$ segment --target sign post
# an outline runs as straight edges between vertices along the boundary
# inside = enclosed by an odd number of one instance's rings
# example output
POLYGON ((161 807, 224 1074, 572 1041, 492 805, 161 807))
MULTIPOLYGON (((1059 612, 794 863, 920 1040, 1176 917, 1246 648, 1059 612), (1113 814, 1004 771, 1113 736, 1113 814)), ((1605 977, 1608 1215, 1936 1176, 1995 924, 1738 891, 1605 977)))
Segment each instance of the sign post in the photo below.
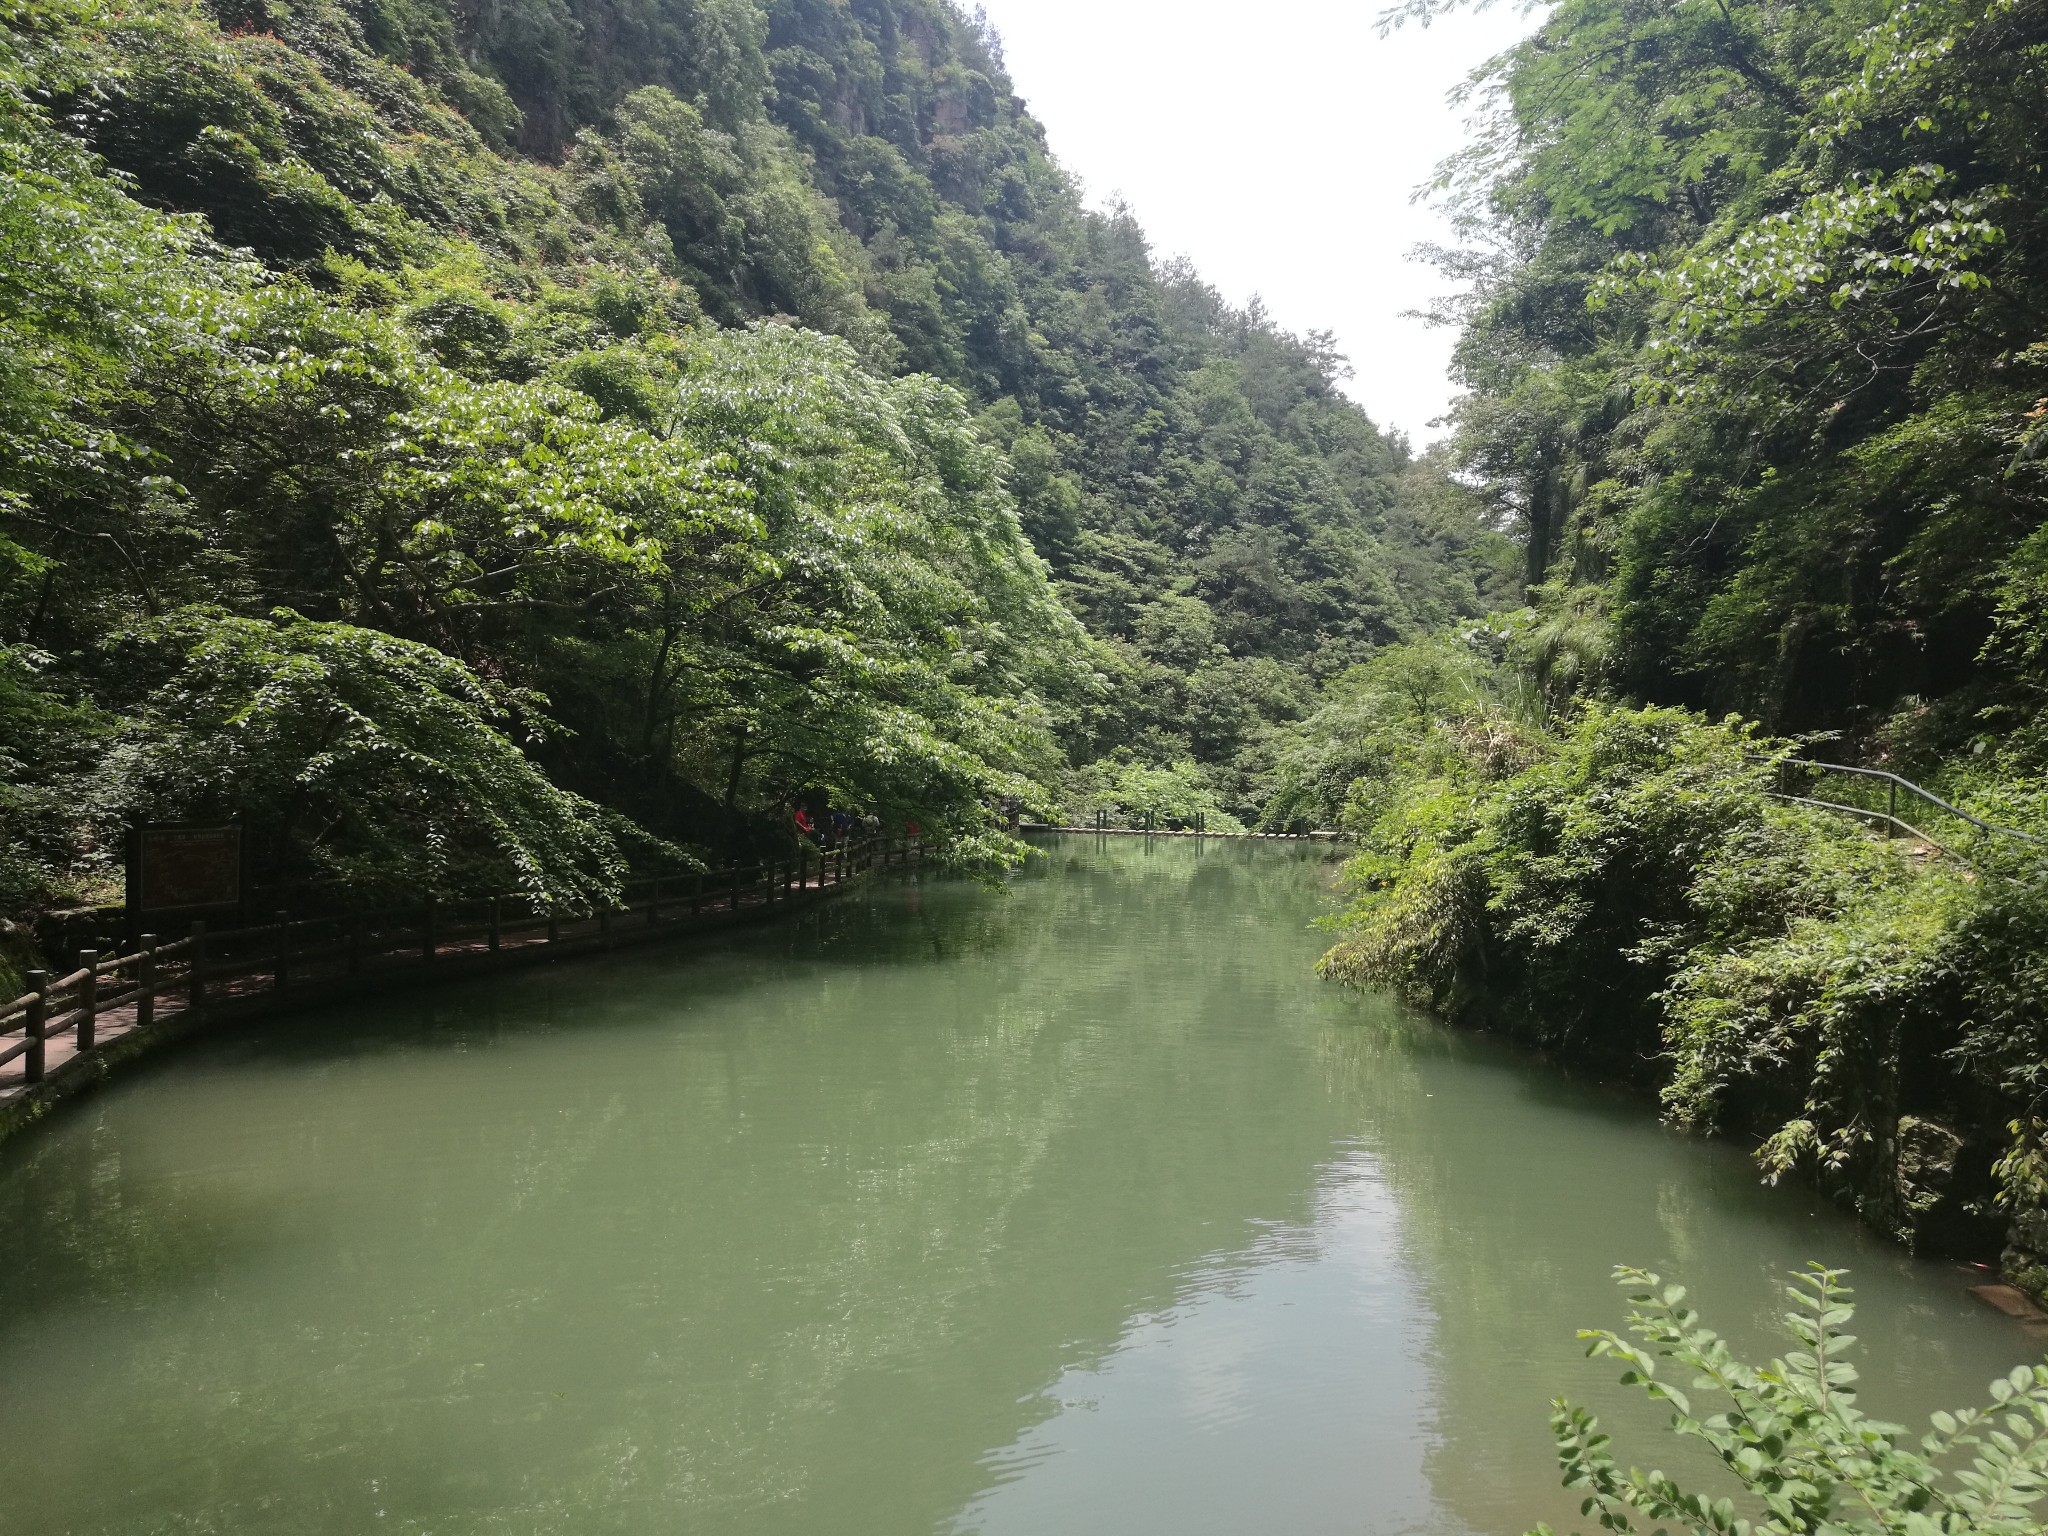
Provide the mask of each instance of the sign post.
POLYGON ((159 918, 204 919, 238 917, 244 896, 242 826, 231 823, 164 823, 139 825, 128 832, 126 870, 126 923, 130 939, 146 929, 163 932, 159 918))

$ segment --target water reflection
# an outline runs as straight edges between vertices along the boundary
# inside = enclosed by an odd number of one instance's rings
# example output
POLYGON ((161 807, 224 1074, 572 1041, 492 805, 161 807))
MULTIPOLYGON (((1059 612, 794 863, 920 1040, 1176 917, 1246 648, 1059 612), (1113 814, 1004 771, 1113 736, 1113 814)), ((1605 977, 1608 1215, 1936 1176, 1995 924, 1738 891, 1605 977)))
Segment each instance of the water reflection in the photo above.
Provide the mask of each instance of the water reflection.
POLYGON ((1402 1212, 1371 1154, 1358 1148, 1324 1167, 1307 1221, 1267 1227, 1245 1249, 1207 1257, 1184 1273, 1174 1306, 1132 1319, 1116 1352, 1099 1364, 1065 1371, 1046 1395, 1061 1411, 988 1459, 992 1488, 964 1511, 954 1528, 993 1535, 1110 1529, 1141 1536, 1281 1529, 1306 1535, 1361 1531, 1462 1532, 1434 1497, 1429 1464, 1441 1440, 1431 1406, 1431 1310, 1401 1252, 1402 1212))
POLYGON ((1240 1279, 1227 1298, 1191 1279, 1172 1314, 1178 1334, 1140 1319, 1102 1369, 1063 1377, 1053 1395, 1087 1402, 1103 1426, 1062 1414, 990 1461, 997 1486, 965 1511, 962 1527, 992 1531, 1054 1530, 1134 1481, 1152 1488, 1150 1498, 1118 1506, 1130 1531, 1246 1529, 1236 1490, 1269 1486, 1247 1466, 1310 1465, 1277 1496, 1292 1529, 1520 1532, 1537 1520, 1580 1524, 1576 1498, 1557 1487, 1546 1405, 1561 1390, 1599 1410, 1629 1453, 1679 1472, 1707 1473, 1707 1461, 1661 1432, 1663 1417, 1613 1381, 1614 1368, 1584 1360, 1577 1329, 1620 1325, 1626 1304, 1608 1276, 1615 1261, 1639 1263, 1686 1280, 1736 1346, 1759 1356, 1782 1350, 1783 1275, 1812 1257, 1854 1268, 1862 1336, 1879 1344, 1863 1385, 1868 1409, 1917 1421, 1931 1408, 1976 1400, 1988 1378, 2039 1352, 2038 1343, 1968 1298, 1959 1272, 1911 1259, 1795 1189, 1764 1190, 1739 1149, 1681 1138, 1655 1125, 1638 1099, 1533 1064, 1494 1044, 1454 1034, 1380 1000, 1302 998, 1298 1018, 1359 1151, 1322 1169, 1314 1223, 1280 1250, 1260 1243, 1211 1263, 1240 1279), (1267 1332, 1263 1358, 1275 1397, 1262 1423, 1212 1444, 1174 1382, 1171 1352, 1217 1330, 1235 1338, 1267 1332), (1301 1288, 1322 1295, 1305 1347, 1288 1347, 1301 1288), (1340 1433, 1349 1423, 1375 1426, 1363 1447, 1340 1433), (1338 1380, 1316 1366, 1341 1361, 1338 1380))
MULTIPOLYGON (((1765 1306, 1764 1274, 1854 1234, 1754 1188, 1745 1168, 1657 1132, 1637 1106, 1585 1091, 1313 978, 1318 852, 1234 844, 1068 839, 1005 896, 950 882, 889 885, 728 949, 637 954, 198 1042, 0 1152, 0 1444, 38 1446, 0 1478, 0 1531, 595 1532, 1514 1531, 1554 1507, 1542 1401, 1561 1384, 1588 1380, 1570 1330, 1615 1315, 1603 1272, 1616 1257, 1673 1263, 1747 1318, 1765 1306)), ((1906 1344, 1897 1395, 1943 1397, 2024 1351, 2003 1321, 1971 1312, 1945 1278, 1873 1249, 1858 1260, 1888 1332, 1906 1344)))
POLYGON ((1626 1307, 1608 1272, 1617 1260, 1651 1267, 1688 1283, 1712 1323, 1752 1357, 1782 1352, 1783 1275, 1813 1258, 1852 1268, 1861 1311, 1857 1332, 1876 1349, 1865 1364, 1865 1407, 1916 1422, 1933 1408, 1976 1399, 1989 1378, 2039 1351, 2025 1333, 1968 1298, 1959 1271, 1909 1258, 1797 1189, 1763 1189, 1739 1148, 1681 1138, 1651 1123, 1635 1099, 1530 1066, 1505 1050, 1413 1020, 1382 1014, 1360 1028, 1330 1032, 1325 1063, 1355 1094, 1366 1131, 1409 1218, 1404 1227, 1409 1259, 1425 1276, 1437 1319, 1429 1345, 1440 1442, 1430 1459, 1431 1479, 1447 1508, 1476 1530, 1514 1531, 1535 1518, 1574 1520, 1577 1502, 1552 1486, 1553 1453, 1544 1426, 1547 1399, 1562 1389, 1601 1412, 1628 1455, 1677 1470, 1705 1471, 1705 1462, 1661 1432, 1662 1417, 1614 1382, 1614 1367, 1583 1360, 1574 1332, 1584 1326, 1619 1326, 1626 1307))

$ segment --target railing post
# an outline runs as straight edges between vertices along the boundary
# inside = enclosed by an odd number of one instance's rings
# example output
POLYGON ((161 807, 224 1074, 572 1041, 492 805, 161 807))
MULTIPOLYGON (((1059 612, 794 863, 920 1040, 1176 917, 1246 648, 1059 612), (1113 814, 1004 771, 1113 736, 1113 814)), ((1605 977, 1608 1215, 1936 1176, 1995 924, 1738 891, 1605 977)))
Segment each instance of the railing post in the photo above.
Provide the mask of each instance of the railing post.
POLYGON ((204 1007, 206 982, 206 945, 207 929, 204 920, 196 920, 191 924, 189 940, 188 1007, 195 1011, 204 1007))
POLYGON ((1887 780, 1888 802, 1887 812, 1888 818, 1885 828, 1885 839, 1891 839, 1894 830, 1893 821, 1896 817, 1897 803, 1897 784, 1895 780, 1887 780))
POLYGON ((137 978, 136 1025, 139 1030, 153 1025, 156 986, 155 955, 158 940, 156 934, 142 934, 140 941, 140 951, 137 961, 137 978))
POLYGON ((423 960, 429 962, 435 960, 437 948, 437 902, 432 896, 424 902, 422 926, 421 948, 423 960))
POLYGON ((23 1057, 23 1080, 27 1085, 41 1082, 45 1074, 46 1050, 45 1044, 49 1005, 49 974, 42 970, 30 970, 25 975, 32 991, 24 1026, 26 1048, 23 1057))
POLYGON ((75 1031, 75 1046, 77 1054, 83 1056, 94 1048, 96 1041, 96 1021, 98 1006, 98 976, 97 969, 100 953, 97 949, 86 949, 79 952, 79 961, 84 973, 79 985, 79 1002, 75 1031))
POLYGON ((289 958, 289 913, 280 909, 275 915, 275 936, 273 948, 273 964, 274 990, 281 991, 287 986, 289 958))
POLYGON ((488 948, 491 953, 498 953, 501 947, 501 922, 500 899, 496 896, 492 896, 489 901, 488 930, 488 948))

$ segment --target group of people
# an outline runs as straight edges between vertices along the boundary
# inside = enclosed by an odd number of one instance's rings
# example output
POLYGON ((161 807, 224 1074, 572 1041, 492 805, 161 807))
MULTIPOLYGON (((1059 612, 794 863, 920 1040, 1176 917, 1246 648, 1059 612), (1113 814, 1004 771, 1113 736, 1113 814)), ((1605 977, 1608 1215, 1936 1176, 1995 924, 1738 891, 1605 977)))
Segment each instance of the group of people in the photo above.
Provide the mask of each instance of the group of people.
MULTIPOLYGON (((821 849, 833 849, 845 846, 858 834, 870 838, 878 836, 884 827, 880 816, 872 811, 859 815, 842 808, 829 809, 814 817, 806 805, 799 803, 793 811, 792 820, 800 836, 821 849)), ((917 838, 922 830, 914 819, 906 823, 905 830, 908 837, 917 838)))

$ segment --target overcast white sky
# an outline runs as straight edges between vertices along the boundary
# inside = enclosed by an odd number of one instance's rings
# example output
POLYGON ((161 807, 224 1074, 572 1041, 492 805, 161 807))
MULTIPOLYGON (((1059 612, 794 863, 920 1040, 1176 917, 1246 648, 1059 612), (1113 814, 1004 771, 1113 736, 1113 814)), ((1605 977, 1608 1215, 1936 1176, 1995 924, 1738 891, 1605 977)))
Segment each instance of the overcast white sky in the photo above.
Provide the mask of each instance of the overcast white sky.
POLYGON ((1446 96, 1475 66, 1537 25, 1511 2, 1379 36, 1375 24, 1384 0, 1266 0, 1259 5, 1193 0, 982 0, 1001 36, 1017 91, 1047 128, 1052 149, 1099 207, 1119 193, 1131 206, 1161 258, 1184 254, 1235 304, 1259 294, 1276 321, 1292 329, 1331 328, 1357 371, 1348 390, 1381 424, 1401 429, 1419 446, 1442 434, 1428 425, 1451 398, 1445 372, 1452 336, 1401 313, 1422 306, 1444 281, 1408 255, 1417 243, 1448 238, 1440 219, 1410 196, 1464 140, 1465 109, 1448 106, 1446 96))

